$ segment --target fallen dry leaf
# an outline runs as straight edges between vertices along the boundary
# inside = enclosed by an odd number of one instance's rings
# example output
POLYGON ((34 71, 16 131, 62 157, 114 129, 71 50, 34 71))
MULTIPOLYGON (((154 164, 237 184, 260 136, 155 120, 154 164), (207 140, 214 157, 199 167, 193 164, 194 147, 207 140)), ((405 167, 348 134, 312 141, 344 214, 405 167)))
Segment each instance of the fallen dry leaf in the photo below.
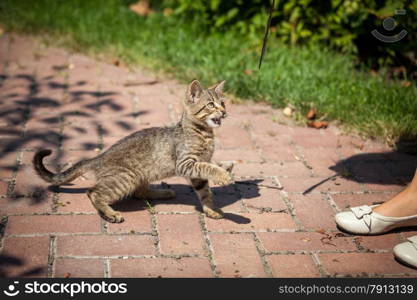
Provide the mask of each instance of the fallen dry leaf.
POLYGON ((327 235, 323 237, 319 240, 324 244, 334 246, 336 247, 336 245, 332 243, 331 242, 332 238, 329 234, 325 234, 327 235))
POLYGON ((245 69, 244 73, 248 75, 251 75, 253 72, 253 70, 249 69, 245 69))
POLYGON ((315 129, 327 128, 329 123, 326 121, 310 121, 307 123, 308 127, 317 128, 315 129))
POLYGON ((311 241, 311 239, 309 238, 302 238, 301 240, 306 243, 311 241))
POLYGON ((294 109, 291 107, 288 106, 283 109, 283 114, 288 117, 291 117, 293 114, 294 113, 294 109))
POLYGON ((65 273, 64 277, 66 278, 70 278, 71 277, 71 273, 67 272, 68 273, 65 273))
POLYGON ((308 120, 314 120, 316 118, 317 110, 315 108, 311 108, 307 114, 307 116, 306 116, 308 120))
POLYGON ((349 143, 354 146, 356 148, 360 150, 364 150, 363 149, 365 145, 363 144, 358 144, 351 142, 349 143))
POLYGON ((315 232, 322 234, 324 234, 325 236, 326 233, 324 229, 317 229, 315 232))
POLYGON ((411 82, 409 81, 401 81, 401 86, 405 87, 409 87, 411 84, 411 82))

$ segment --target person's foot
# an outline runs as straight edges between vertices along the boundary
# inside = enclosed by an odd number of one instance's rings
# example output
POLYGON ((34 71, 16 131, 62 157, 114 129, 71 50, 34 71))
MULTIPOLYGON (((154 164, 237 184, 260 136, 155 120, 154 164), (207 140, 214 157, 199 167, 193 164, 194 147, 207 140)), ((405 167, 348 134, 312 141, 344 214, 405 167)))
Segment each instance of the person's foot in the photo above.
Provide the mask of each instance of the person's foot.
POLYGON ((345 231, 353 234, 372 235, 385 233, 396 228, 413 226, 417 226, 417 215, 414 215, 402 217, 397 217, 385 216, 375 212, 377 205, 372 206, 362 205, 364 206, 351 207, 349 211, 341 212, 335 215, 335 221, 339 228, 345 231))
POLYGON ((383 216, 392 217, 405 217, 415 215, 417 215, 417 190, 415 187, 409 186, 393 198, 379 205, 373 209, 373 211, 383 216))
POLYGON ((409 238, 408 238, 406 242, 396 245, 393 250, 395 256, 401 261, 413 267, 417 268, 417 235, 409 238))

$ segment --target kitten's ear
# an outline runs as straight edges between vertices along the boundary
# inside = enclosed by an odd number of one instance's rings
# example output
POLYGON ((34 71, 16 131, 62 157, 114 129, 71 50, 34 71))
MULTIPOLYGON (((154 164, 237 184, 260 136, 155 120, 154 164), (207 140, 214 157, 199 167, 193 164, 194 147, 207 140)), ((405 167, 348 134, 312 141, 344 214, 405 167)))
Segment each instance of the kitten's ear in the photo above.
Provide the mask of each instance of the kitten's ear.
POLYGON ((223 96, 223 87, 224 89, 225 80, 224 80, 219 83, 213 86, 211 89, 213 89, 218 95, 223 96))
POLYGON ((203 88, 198 80, 193 80, 189 86, 188 86, 186 98, 189 103, 196 103, 200 97, 203 91, 203 88))

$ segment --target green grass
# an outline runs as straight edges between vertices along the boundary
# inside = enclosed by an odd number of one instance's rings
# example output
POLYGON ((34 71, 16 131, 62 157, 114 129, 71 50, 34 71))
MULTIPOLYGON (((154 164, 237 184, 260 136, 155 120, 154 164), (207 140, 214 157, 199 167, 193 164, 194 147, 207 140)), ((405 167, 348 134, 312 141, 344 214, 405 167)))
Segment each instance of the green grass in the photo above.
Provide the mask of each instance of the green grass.
POLYGON ((341 55, 326 49, 283 46, 270 39, 265 59, 260 72, 257 67, 262 39, 262 33, 257 41, 247 39, 233 32, 221 32, 209 35, 200 25, 181 21, 178 17, 168 17, 155 13, 146 18, 137 16, 119 1, 77 0, 56 1, 38 0, 34 1, 18 0, 2 0, 0 4, 0 21, 7 30, 50 37, 76 50, 113 55, 130 64, 136 64, 167 72, 184 82, 196 78, 208 85, 223 79, 227 81, 227 91, 240 98, 258 101, 266 101, 278 107, 283 107, 290 103, 300 108, 304 111, 312 104, 317 107, 318 112, 331 120, 338 120, 347 128, 356 130, 367 137, 377 137, 394 142, 400 140, 417 138, 417 90, 415 84, 405 88, 397 82, 385 80, 382 76, 372 76, 369 71, 355 71, 353 57, 341 55), (244 70, 253 70, 249 76, 244 70))

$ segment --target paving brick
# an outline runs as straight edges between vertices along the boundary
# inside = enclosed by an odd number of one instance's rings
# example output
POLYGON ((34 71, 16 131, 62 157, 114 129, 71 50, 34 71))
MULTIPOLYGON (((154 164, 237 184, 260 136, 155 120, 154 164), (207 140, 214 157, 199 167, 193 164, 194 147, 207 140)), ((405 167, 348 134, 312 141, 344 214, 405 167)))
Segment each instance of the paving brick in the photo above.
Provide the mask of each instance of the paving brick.
POLYGON ((199 201, 197 197, 194 192, 184 193, 178 193, 177 191, 175 199, 161 200, 153 200, 149 202, 152 207, 158 212, 195 212, 202 209, 199 201))
POLYGON ((147 109, 143 104, 139 103, 139 116, 140 124, 149 127, 159 126, 163 126, 167 125, 172 122, 171 121, 169 114, 169 112, 167 108, 163 106, 158 106, 161 107, 157 110, 155 110, 154 111, 155 105, 151 111, 151 109, 147 109))
POLYGON ((157 224, 160 241, 161 254, 203 254, 204 250, 203 246, 204 242, 198 215, 157 215, 157 224))
POLYGON ((52 197, 51 199, 52 194, 48 194, 43 197, 37 197, 39 198, 31 197, 8 197, 0 198, 0 208, 1 214, 7 215, 12 214, 21 214, 44 213, 50 213, 52 210, 52 197))
POLYGON ((210 234, 210 238, 213 248, 215 265, 220 277, 266 277, 261 259, 258 252, 252 234, 210 234))
MULTIPOLYGON (((201 210, 201 206, 196 194, 192 189, 188 182, 183 178, 179 177, 172 177, 164 180, 164 188, 167 187, 174 190, 176 193, 176 197, 172 199, 164 200, 154 200, 149 202, 154 209, 159 212, 196 212, 196 210, 201 210)), ((161 185, 155 185, 155 188, 161 188, 161 185)))
POLYGON ((55 260, 55 267, 54 278, 87 278, 89 277, 94 278, 99 278, 104 276, 104 262, 99 259, 77 259, 63 258, 59 258, 55 260))
POLYGON ((84 106, 88 112, 98 114, 102 117, 119 115, 122 116, 125 114, 131 114, 133 109, 132 102, 129 95, 126 95, 113 90, 109 90, 107 86, 104 90, 100 90, 99 94, 97 94, 98 98, 95 103, 86 103, 84 106))
POLYGON ((388 233, 383 235, 377 236, 361 236, 355 237, 355 240, 360 246, 370 250, 386 250, 391 252, 394 246, 400 243, 402 241, 397 233, 388 233))
POLYGON ((328 180, 328 177, 325 178, 321 177, 305 177, 303 178, 278 178, 281 184, 286 192, 295 192, 300 193, 309 191, 310 194, 320 192, 331 192, 335 193, 344 192, 363 192, 362 186, 358 183, 354 181, 341 178, 337 178, 333 180, 328 180))
POLYGON ((152 236, 148 235, 137 235, 132 234, 128 235, 98 235, 76 236, 59 236, 57 239, 57 256, 119 256, 142 255, 154 255, 155 251, 154 240, 152 236))
POLYGON ((333 176, 336 172, 340 171, 338 167, 339 158, 336 149, 337 148, 321 149, 318 150, 313 148, 311 149, 305 149, 305 148, 300 151, 305 159, 307 164, 312 168, 312 171, 315 176, 333 176))
POLYGON ((8 58, 10 61, 14 61, 19 60, 25 57, 29 57, 33 60, 33 48, 34 44, 32 40, 13 34, 11 34, 9 40, 9 50, 8 54, 9 54, 8 58))
POLYGON ((55 206, 58 212, 90 213, 96 213, 97 211, 91 203, 90 199, 88 198, 87 193, 88 189, 95 185, 95 181, 91 177, 89 173, 84 176, 80 177, 75 180, 69 185, 64 185, 60 186, 57 190, 58 194, 58 198, 55 204, 55 206))
POLYGON ((345 250, 349 250, 353 251, 357 249, 351 237, 339 236, 333 233, 305 232, 276 232, 272 233, 268 232, 258 234, 260 241, 267 252, 290 251, 324 251, 345 250))
MULTIPOLYGON (((293 141, 290 135, 284 134, 277 134, 273 131, 270 130, 259 133, 253 132, 253 136, 256 142, 256 145, 266 152, 267 152, 272 156, 271 152, 277 149, 289 149, 293 150, 293 141)), ((292 155, 290 155, 289 159, 290 161, 295 157, 292 155)))
POLYGON ((319 130, 307 128, 294 128, 295 132, 292 137, 296 144, 302 147, 309 148, 337 148, 337 138, 334 134, 327 130, 319 130))
POLYGON ((274 277, 285 278, 308 278, 321 277, 320 273, 314 263, 313 259, 308 255, 302 255, 296 254, 294 255, 269 255, 265 257, 267 261, 271 267, 272 271, 274 277))
POLYGON ((405 189, 405 186, 404 185, 392 184, 364 184, 364 190, 368 192, 375 192, 373 191, 382 192, 393 192, 398 193, 404 189, 405 189))
POLYGON ((226 214, 224 219, 212 219, 205 217, 207 225, 209 231, 219 232, 250 231, 256 231, 279 230, 283 229, 288 230, 295 229, 296 226, 292 218, 289 214, 285 213, 242 213, 238 214, 226 214))
POLYGON ((146 277, 155 278, 159 277, 168 278, 204 278, 213 277, 213 275, 208 260, 204 258, 187 257, 178 259, 168 258, 149 258, 121 259, 111 259, 111 277, 138 277, 142 278, 146 277))
POLYGON ((249 185, 239 184, 237 187, 241 196, 244 200, 245 206, 251 211, 256 212, 267 211, 276 212, 283 211, 287 209, 287 207, 283 201, 280 191, 277 189, 261 187, 254 185, 249 185))
POLYGON ((1 162, 0 169, 0 179, 11 179, 11 178, 16 167, 16 153, 12 152, 5 152, 0 155, 1 162))
POLYGON ((227 124, 227 119, 223 123, 222 127, 216 132, 216 137, 220 140, 221 148, 239 148, 254 149, 254 146, 247 131, 240 126, 236 124, 227 124))
POLYGON ((417 165, 417 159, 415 155, 406 155, 402 153, 397 153, 395 152, 389 156, 386 154, 388 161, 385 160, 385 166, 390 173, 390 175, 396 179, 400 177, 407 179, 407 182, 411 182, 411 180, 416 171, 417 165), (405 156, 397 157, 402 154, 405 156))
POLYGON ((310 176, 311 172, 300 162, 296 161, 294 162, 268 163, 239 163, 235 165, 233 173, 237 176, 248 177, 255 177, 274 176, 295 177, 293 176, 302 177, 310 176))
POLYGON ((59 147, 61 136, 58 128, 51 127, 46 130, 42 129, 30 129, 25 133, 25 137, 19 140, 19 143, 17 149, 35 150, 44 149, 55 149, 59 147))
POLYGON ((27 130, 33 132, 40 132, 44 131, 45 132, 51 128, 53 128, 57 133, 59 130, 59 128, 61 121, 59 114, 55 111, 49 109, 49 111, 44 113, 35 112, 31 111, 31 114, 28 120, 27 119, 26 128, 27 130))
MULTIPOLYGON (((137 232, 148 232, 148 233, 152 232, 151 220, 149 212, 143 208, 140 210, 121 210, 117 207, 114 208, 120 210, 122 214, 125 220, 123 223, 113 224, 109 222, 108 228, 109 232, 113 233, 130 232, 132 233, 137 232)), ((133 206, 128 206, 131 207, 133 206)))
POLYGON ((417 231, 415 230, 411 230, 409 231, 404 231, 400 233, 402 234, 400 234, 402 238, 403 241, 406 241, 406 239, 415 235, 417 235, 417 231))
POLYGON ((327 200, 325 195, 319 194, 311 194, 306 196, 298 194, 290 194, 289 199, 294 207, 296 216, 306 228, 315 229, 336 229, 336 225, 334 219, 335 212, 334 211, 327 200))
POLYGON ((94 62, 96 63, 97 71, 101 75, 99 79, 100 84, 101 83, 110 84, 124 84, 129 77, 130 74, 127 69, 120 66, 117 66, 112 63, 94 62))
POLYGON ((279 147, 275 146, 261 146, 261 150, 263 155, 267 161, 277 161, 281 162, 290 161, 294 161, 295 159, 296 154, 296 150, 291 147, 292 146, 283 147, 279 147))
POLYGON ((255 149, 248 150, 244 149, 216 149, 213 156, 213 161, 235 161, 236 163, 247 162, 261 162, 261 159, 259 155, 255 149))
POLYGON ((338 275, 347 276, 356 276, 360 275, 367 276, 374 274, 390 274, 413 273, 417 273, 413 270, 396 262, 392 253, 339 253, 333 254, 320 254, 319 258, 325 270, 332 276, 338 275))
MULTIPOLYGON (((31 165, 21 165, 18 169, 15 185, 13 191, 13 195, 33 195, 41 199, 45 199, 51 196, 51 192, 48 187, 50 185, 47 183, 37 175, 35 171, 31 165)), ((56 172, 54 168, 48 167, 52 172, 56 172)))
POLYGON ((86 120, 79 118, 73 117, 66 120, 66 125, 63 132, 63 139, 62 144, 64 149, 79 150, 89 150, 100 149, 101 145, 100 137, 101 133, 101 129, 99 123, 93 119, 86 120))
POLYGON ((388 200, 392 198, 396 194, 388 193, 368 193, 364 194, 335 194, 331 195, 331 197, 337 205, 341 211, 345 211, 351 207, 354 207, 364 205, 372 205, 379 204, 388 200))
POLYGON ((4 180, 0 180, 0 195, 6 195, 8 191, 9 182, 4 180))
POLYGON ((11 234, 17 235, 22 234, 38 234, 61 233, 89 233, 100 232, 100 217, 93 215, 34 215, 30 216, 13 216, 9 217, 8 226, 7 224, 6 234, 10 235, 11 234))
POLYGON ((4 265, 1 272, 2 277, 47 277, 47 272, 49 241, 49 237, 43 236, 45 237, 7 237, 4 242, 5 245, 1 254, 4 260, 9 261, 9 264, 4 265))
POLYGON ((144 129, 149 126, 140 125, 132 116, 125 116, 117 118, 107 116, 107 118, 102 118, 101 115, 98 120, 101 127, 103 138, 107 138, 116 137, 120 139, 133 133, 134 132, 144 129))
POLYGON ((229 186, 223 187, 217 186, 212 188, 214 200, 215 205, 220 208, 225 212, 241 212, 244 210, 242 200, 241 202, 241 197, 237 194, 233 186, 229 186))

